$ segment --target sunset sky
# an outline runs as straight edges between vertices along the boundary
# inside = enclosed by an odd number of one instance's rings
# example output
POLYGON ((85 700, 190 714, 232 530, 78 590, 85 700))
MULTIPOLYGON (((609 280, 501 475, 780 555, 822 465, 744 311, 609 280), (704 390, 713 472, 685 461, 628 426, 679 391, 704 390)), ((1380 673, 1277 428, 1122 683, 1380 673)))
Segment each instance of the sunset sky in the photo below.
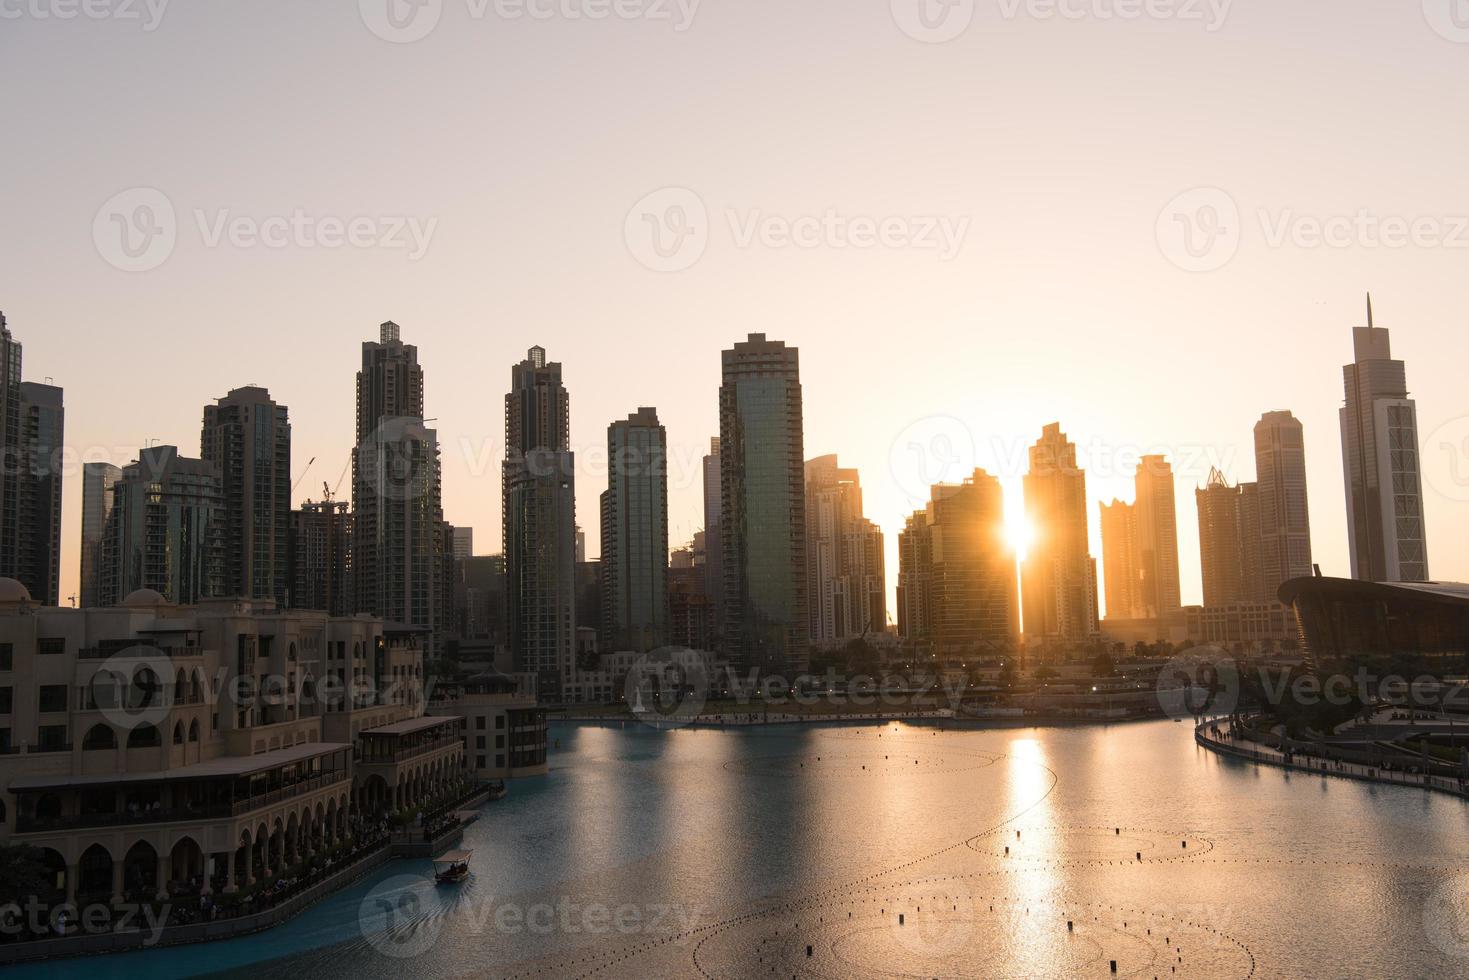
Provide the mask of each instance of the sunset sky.
MULTIPOLYGON (((959 445, 958 458, 1001 475, 1016 510, 1027 445, 1059 420, 1088 468, 1094 555, 1101 559, 1096 500, 1132 499, 1132 466, 1141 452, 1166 452, 1176 468, 1183 601, 1201 599, 1194 491, 1216 464, 1233 480, 1254 478, 1251 428, 1263 411, 1289 408, 1305 425, 1314 556, 1327 574, 1348 574, 1338 421, 1342 375, 1369 288, 1419 406, 1432 577, 1469 580, 1469 400, 1462 379, 1469 352, 1469 201, 1462 99, 1469 41, 1437 0, 1357 0, 1356 4, 1159 1, 1160 18, 1121 18, 1114 0, 1071 0, 1072 17, 1043 17, 1041 0, 993 0, 933 29, 902 1, 624 0, 633 17, 570 18, 598 0, 557 0, 519 18, 523 4, 427 0, 426 21, 384 20, 383 0, 212 4, 128 5, 137 18, 37 17, 55 4, 0 5, 0 77, 7 92, 0 187, 0 306, 25 349, 25 378, 66 387, 67 441, 77 452, 126 464, 149 439, 197 452, 203 404, 240 385, 262 384, 291 409, 299 501, 338 481, 349 459, 359 345, 391 318, 419 348, 443 453, 445 518, 475 528, 477 552, 499 552, 503 398, 513 364, 535 343, 563 364, 579 461, 578 515, 595 556, 607 423, 655 405, 670 439, 671 544, 687 540, 702 523, 698 459, 718 430, 719 351, 754 331, 800 346, 807 458, 833 452, 862 473, 868 515, 886 530, 890 591, 897 581, 897 533, 925 483, 917 445, 959 445), (160 196, 174 211, 173 251, 129 257, 106 243, 115 207, 130 219, 160 196), (682 251, 650 252, 647 214, 682 251), (356 217, 359 244, 329 244, 356 217)), ((63 596, 77 591, 80 477, 66 484, 63 596)))

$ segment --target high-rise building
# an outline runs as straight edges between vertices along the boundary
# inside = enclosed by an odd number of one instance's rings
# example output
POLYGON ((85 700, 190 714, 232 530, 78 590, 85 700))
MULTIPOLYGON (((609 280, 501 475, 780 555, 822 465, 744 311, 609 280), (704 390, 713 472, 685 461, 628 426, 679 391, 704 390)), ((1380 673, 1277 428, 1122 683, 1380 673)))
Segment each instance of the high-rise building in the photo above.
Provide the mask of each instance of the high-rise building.
POLYGON ((1312 575, 1312 561, 1303 429, 1301 423, 1288 411, 1272 411, 1264 414, 1254 429, 1257 478, 1260 497, 1260 519, 1261 601, 1276 601, 1277 590, 1284 581, 1312 575))
POLYGON ((1345 400, 1340 416, 1352 576, 1357 579, 1381 582, 1416 582, 1429 580, 1415 402, 1409 397, 1404 361, 1392 359, 1388 329, 1376 328, 1368 296, 1368 326, 1353 328, 1354 363, 1344 366, 1345 400))
POLYGON ((1139 620, 1147 618, 1141 592, 1141 570, 1139 566, 1139 552, 1137 509, 1134 505, 1114 499, 1111 504, 1100 504, 1100 524, 1103 552, 1103 579, 1107 617, 1114 620, 1139 620))
POLYGON ((735 668, 794 678, 805 670, 809 660, 809 617, 805 545, 803 412, 798 348, 751 333, 747 339, 722 352, 722 385, 720 391, 721 542, 724 586, 722 645, 735 668))
POLYGON ((361 367, 357 375, 356 445, 353 450, 352 571, 356 610, 430 631, 426 649, 430 655, 437 654, 446 624, 440 622, 443 605, 445 540, 442 527, 441 465, 436 431, 424 425, 424 377, 415 346, 403 344, 399 326, 391 321, 381 324, 379 341, 362 343, 361 367))
POLYGON ((0 577, 15 578, 25 586, 35 604, 57 606, 60 602, 59 574, 62 478, 61 461, 64 427, 63 392, 59 387, 22 381, 23 346, 11 336, 4 314, 0 312, 0 577))
POLYGON ((106 533, 100 605, 116 605, 136 590, 152 589, 174 604, 189 605, 222 594, 224 567, 224 496, 219 470, 208 462, 179 456, 176 446, 156 446, 141 450, 137 461, 124 468, 114 485, 114 502, 106 533))
POLYGON ((617 420, 608 427, 609 488, 601 495, 602 649, 607 652, 624 651, 645 652, 667 644, 668 602, 668 531, 666 431, 654 408, 644 407, 624 420, 617 420))
POLYGON ((560 363, 547 363, 545 348, 531 347, 526 359, 512 367, 511 388, 505 399, 506 457, 502 466, 503 534, 507 581, 507 625, 516 671, 537 674, 538 691, 553 696, 573 669, 576 637, 576 531, 574 485, 574 457, 569 445, 569 396, 563 384, 560 363))
POLYGON ((284 607, 290 585, 289 552, 291 497, 291 430, 286 406, 275 403, 266 389, 250 386, 235 389, 204 410, 201 438, 201 458, 219 468, 225 496, 225 574, 223 587, 227 595, 245 598, 271 598, 284 607))
POLYGON ((23 428, 21 401, 22 367, 22 345, 13 339, 4 314, 0 312, 0 577, 19 578, 21 504, 19 490, 24 450, 22 438, 23 428))
POLYGON ((112 512, 114 497, 113 486, 122 473, 120 468, 106 462, 88 462, 83 465, 82 482, 81 545, 79 595, 81 608, 93 608, 101 605, 102 564, 107 525, 112 512))
MULTIPOLYGON (((1239 487, 1229 485, 1221 472, 1215 467, 1210 473, 1206 486, 1195 491, 1199 531, 1203 600, 1205 607, 1215 607, 1253 600, 1245 591, 1245 566, 1242 525, 1242 495, 1239 487)), ((1110 605, 1110 572, 1108 585, 1110 605)))
POLYGON ((810 608, 810 639, 814 645, 832 645, 885 632, 887 623, 883 534, 880 529, 863 515, 862 492, 857 470, 839 467, 837 455, 826 455, 805 462, 807 589, 810 608))
POLYGON ((424 418, 424 374, 418 363, 416 346, 403 344, 399 325, 390 321, 381 324, 379 342, 363 341, 361 351, 361 365, 356 377, 356 417, 355 440, 351 461, 352 483, 354 578, 354 606, 356 611, 371 612, 377 608, 382 590, 382 561, 377 545, 385 530, 378 510, 379 490, 373 468, 365 465, 364 451, 378 442, 377 430, 391 420, 424 418))
POLYGON ((930 594, 932 541, 927 510, 914 512, 906 521, 904 529, 898 534, 899 562, 899 575, 896 590, 899 638, 908 643, 931 640, 932 622, 930 594))
POLYGON ((724 593, 722 536, 720 524, 722 504, 720 450, 719 437, 711 437, 710 453, 702 458, 704 533, 704 590, 710 605, 712 648, 718 647, 722 605, 724 593))
POLYGON ((900 629, 905 640, 928 640, 939 657, 1005 653, 1014 650, 1019 632, 1014 551, 1006 537, 1003 492, 998 479, 978 469, 962 485, 935 485, 926 509, 913 515, 900 538, 900 629))
POLYGON ((21 429, 21 452, 17 482, 18 510, 17 539, 18 580, 27 587, 36 603, 49 606, 60 605, 61 530, 63 477, 61 466, 64 441, 63 389, 50 385, 22 381, 20 387, 21 429))
POLYGON ((1145 619, 1167 619, 1181 610, 1181 599, 1174 478, 1170 463, 1162 455, 1148 455, 1141 458, 1135 476, 1137 531, 1137 559, 1139 574, 1139 608, 1145 619))
POLYGON ((453 549, 453 559, 461 561, 474 556, 473 527, 455 527, 453 531, 452 545, 453 549))
POLYGON ((1068 441, 1057 422, 1045 426, 1040 440, 1029 451, 1030 469, 1024 479, 1025 512, 1035 534, 1022 569, 1022 594, 1025 636, 1030 643, 1079 645, 1094 640, 1098 633, 1096 564, 1089 552, 1085 472, 1077 466, 1075 445, 1068 441))
POLYGON ((291 512, 289 544, 291 579, 289 603, 291 608, 328 611, 332 616, 347 616, 353 603, 351 568, 352 518, 346 501, 326 499, 320 502, 308 500, 291 512))
POLYGON ((1267 588, 1263 547, 1263 530, 1262 499, 1259 482, 1247 482, 1239 484, 1239 511, 1241 570, 1241 585, 1243 601, 1253 603, 1276 602, 1275 592, 1267 588))

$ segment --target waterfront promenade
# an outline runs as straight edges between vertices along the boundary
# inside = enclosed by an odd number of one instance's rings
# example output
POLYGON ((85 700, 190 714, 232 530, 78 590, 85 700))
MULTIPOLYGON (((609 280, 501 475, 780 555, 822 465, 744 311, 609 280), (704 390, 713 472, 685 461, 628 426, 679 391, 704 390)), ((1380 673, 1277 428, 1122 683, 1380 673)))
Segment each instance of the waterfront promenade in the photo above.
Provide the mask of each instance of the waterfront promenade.
POLYGON ((1197 743, 1219 754, 1300 772, 1435 791, 1469 799, 1469 789, 1463 780, 1411 771, 1404 768, 1367 765, 1312 755, 1307 747, 1298 748, 1289 753, 1258 742, 1247 741, 1227 718, 1203 721, 1195 727, 1195 739, 1197 743))

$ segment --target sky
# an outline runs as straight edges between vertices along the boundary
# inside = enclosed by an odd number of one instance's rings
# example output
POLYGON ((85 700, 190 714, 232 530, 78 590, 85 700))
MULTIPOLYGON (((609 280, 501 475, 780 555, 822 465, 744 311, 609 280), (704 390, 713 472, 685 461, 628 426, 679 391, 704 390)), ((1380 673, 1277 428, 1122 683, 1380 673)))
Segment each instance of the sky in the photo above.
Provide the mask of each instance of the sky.
MULTIPOLYGON (((477 553, 499 551, 503 401, 512 365, 538 344, 564 365, 578 465, 577 510, 595 556, 606 425, 644 405, 656 406, 670 438, 670 539, 675 546, 703 525, 698 460, 716 433, 720 351, 755 331, 800 347, 807 458, 834 452, 861 472, 868 516, 886 530, 889 591, 897 584, 897 532, 931 479, 957 479, 976 464, 1001 477, 1018 512, 1026 447, 1054 420, 1075 440, 1088 473, 1094 555, 1101 557, 1096 502, 1131 497, 1136 456, 1163 451, 1175 464, 1184 602, 1201 598, 1194 490, 1217 464, 1231 480, 1254 478, 1251 429, 1263 411, 1289 409, 1305 424, 1313 552, 1327 574, 1349 573, 1337 414, 1353 325, 1364 324, 1366 291, 1407 370, 1422 429, 1430 567, 1435 579, 1469 580, 1469 402, 1463 388, 1469 223, 1462 100, 1469 36, 1446 0, 1356 0, 1349 15, 1323 0, 808 0, 357 0, 186 4, 151 0, 0 0, 0 80, 6 92, 0 160, 0 306, 25 349, 25 376, 65 387, 69 457, 127 462, 155 439, 196 455, 203 405, 242 384, 264 385, 291 410, 298 501, 338 482, 349 460, 359 348, 390 318, 418 348, 443 449, 445 518, 475 528, 477 553)), ((76 592, 81 486, 76 465, 64 491, 63 596, 76 592)))

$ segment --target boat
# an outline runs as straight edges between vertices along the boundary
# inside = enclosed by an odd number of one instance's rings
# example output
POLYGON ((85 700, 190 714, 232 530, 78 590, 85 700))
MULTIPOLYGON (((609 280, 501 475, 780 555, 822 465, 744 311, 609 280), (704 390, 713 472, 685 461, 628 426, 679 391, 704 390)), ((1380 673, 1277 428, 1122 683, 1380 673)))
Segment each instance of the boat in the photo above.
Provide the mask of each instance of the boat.
POLYGON ((452 850, 444 853, 433 861, 435 872, 435 880, 437 884, 456 884, 465 880, 469 875, 469 862, 473 852, 469 850, 452 850))

